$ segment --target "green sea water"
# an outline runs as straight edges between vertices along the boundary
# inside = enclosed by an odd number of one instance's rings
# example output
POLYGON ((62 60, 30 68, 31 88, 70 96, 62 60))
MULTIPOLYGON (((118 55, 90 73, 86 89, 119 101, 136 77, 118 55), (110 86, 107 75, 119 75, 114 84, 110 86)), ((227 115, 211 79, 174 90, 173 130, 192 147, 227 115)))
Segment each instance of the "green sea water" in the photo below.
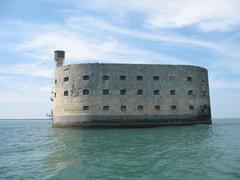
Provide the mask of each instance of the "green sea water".
POLYGON ((148 180, 157 179, 169 180, 174 179, 193 180, 214 179, 219 180, 223 179, 229 180, 240 179, 240 119, 213 119, 213 125, 174 126, 153 128, 119 129, 94 129, 60 128, 51 128, 51 121, 43 120, 0 120, 0 179, 84 179, 150 179, 148 180))

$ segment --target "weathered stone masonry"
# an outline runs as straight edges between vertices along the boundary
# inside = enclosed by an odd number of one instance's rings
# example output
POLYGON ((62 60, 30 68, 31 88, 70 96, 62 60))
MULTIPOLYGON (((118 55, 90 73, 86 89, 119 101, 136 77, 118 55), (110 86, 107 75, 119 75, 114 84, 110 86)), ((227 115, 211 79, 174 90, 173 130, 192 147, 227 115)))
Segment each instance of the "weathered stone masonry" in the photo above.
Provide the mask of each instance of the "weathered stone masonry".
POLYGON ((207 124, 211 124, 211 117, 208 78, 208 74, 206 69, 198 66, 182 65, 163 65, 141 64, 103 64, 99 63, 87 64, 76 64, 63 66, 64 56, 64 51, 55 51, 55 58, 57 65, 55 72, 54 97, 53 98, 53 126, 68 126, 91 127, 108 126, 127 127, 165 125, 176 124, 197 124, 202 123, 207 124))

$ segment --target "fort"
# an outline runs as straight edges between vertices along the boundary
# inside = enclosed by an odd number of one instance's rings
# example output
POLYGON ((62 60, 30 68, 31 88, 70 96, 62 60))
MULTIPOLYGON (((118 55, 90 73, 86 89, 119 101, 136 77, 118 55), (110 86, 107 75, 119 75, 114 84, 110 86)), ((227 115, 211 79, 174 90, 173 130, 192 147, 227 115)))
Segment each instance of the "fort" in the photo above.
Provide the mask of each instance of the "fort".
POLYGON ((64 65, 65 52, 59 50, 54 52, 55 56, 56 67, 55 72, 54 89, 52 93, 53 106, 52 115, 53 119, 52 124, 53 127, 143 127, 165 125, 209 124, 211 124, 211 114, 208 75, 207 69, 198 66, 186 65, 166 65, 144 64, 127 64, 95 63, 78 64, 64 65))

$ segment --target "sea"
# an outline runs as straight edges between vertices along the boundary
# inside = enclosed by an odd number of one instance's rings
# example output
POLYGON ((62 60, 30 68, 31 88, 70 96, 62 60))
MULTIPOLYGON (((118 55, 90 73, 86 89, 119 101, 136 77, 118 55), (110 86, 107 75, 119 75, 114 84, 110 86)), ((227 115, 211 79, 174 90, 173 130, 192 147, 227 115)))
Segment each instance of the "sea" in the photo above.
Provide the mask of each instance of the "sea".
POLYGON ((122 128, 91 129, 69 128, 51 128, 51 120, 0 120, 0 179, 78 179, 82 180, 93 179, 99 179, 104 180, 109 179, 118 180, 116 179, 157 180, 235 180, 240 180, 240 118, 231 119, 227 118, 224 119, 213 119, 213 125, 168 126, 152 128, 122 128))

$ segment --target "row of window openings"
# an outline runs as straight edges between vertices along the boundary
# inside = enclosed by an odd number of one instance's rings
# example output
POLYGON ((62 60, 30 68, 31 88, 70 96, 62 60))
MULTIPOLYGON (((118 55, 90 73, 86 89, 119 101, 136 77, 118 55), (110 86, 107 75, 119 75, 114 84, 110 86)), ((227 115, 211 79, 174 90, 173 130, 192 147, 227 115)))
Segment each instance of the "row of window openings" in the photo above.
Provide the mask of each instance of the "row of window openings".
MULTIPOLYGON (((120 95, 126 95, 127 92, 126 89, 121 89, 120 91, 120 95)), ((83 95, 89 95, 89 91, 88 89, 84 89, 83 91, 83 95)), ((104 89, 103 91, 103 95, 109 95, 109 91, 108 89, 104 89)), ((137 95, 143 95, 143 91, 144 90, 141 89, 137 90, 137 95)), ((158 95, 160 94, 160 90, 154 90, 153 93, 154 95, 158 95)), ((170 90, 170 95, 176 95, 176 90, 170 90)), ((188 95, 193 95, 193 90, 188 90, 188 95)), ((69 95, 68 91, 64 91, 64 96, 68 96, 69 95)), ((56 97, 56 94, 55 95, 56 97)))
MULTIPOLYGON (((138 105, 140 106, 137 106, 137 110, 142 111, 143 111, 144 107, 142 105, 138 105)), ((103 111, 108 111, 109 110, 109 106, 103 106, 103 111)), ((125 106, 121 106, 120 109, 122 111, 126 111, 127 109, 127 107, 125 106)), ((155 111, 156 110, 160 110, 160 106, 159 105, 155 105, 157 106, 154 106, 155 111)), ((170 106, 171 111, 172 110, 176 110, 176 106, 175 105, 171 105, 173 106, 170 106)), ((83 110, 89 110, 89 106, 83 106, 83 110)), ((194 106, 192 105, 190 105, 189 108, 189 110, 194 110, 194 106)))
MULTIPOLYGON (((89 76, 85 75, 83 76, 83 80, 89 80, 89 76)), ((159 76, 153 76, 153 80, 155 81, 159 80, 159 76)), ((101 78, 104 80, 109 80, 109 76, 106 76, 106 75, 101 78)), ((137 76, 136 79, 139 80, 143 80, 143 76, 137 76)), ((120 76, 120 80, 126 80, 126 76, 120 76)), ((190 76, 188 76, 187 79, 187 81, 192 81, 192 77, 190 76)), ((69 77, 64 77, 64 82, 69 81, 69 77)), ((169 76, 169 79, 175 79, 175 76, 169 76)), ((57 83, 57 80, 55 80, 55 83, 57 83)))

